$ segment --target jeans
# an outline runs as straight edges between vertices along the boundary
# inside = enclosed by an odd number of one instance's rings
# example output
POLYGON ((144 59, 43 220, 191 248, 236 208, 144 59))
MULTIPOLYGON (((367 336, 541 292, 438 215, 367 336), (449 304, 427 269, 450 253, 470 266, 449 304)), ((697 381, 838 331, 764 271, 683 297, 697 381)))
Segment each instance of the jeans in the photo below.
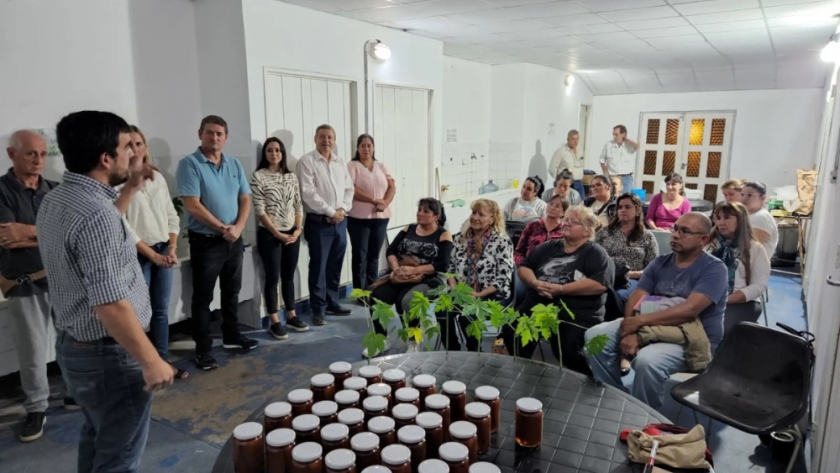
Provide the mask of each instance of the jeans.
POLYGON ((379 258, 382 246, 385 240, 387 225, 390 219, 360 219, 347 217, 347 227, 351 245, 351 264, 353 283, 353 288, 365 289, 379 277, 379 258))
POLYGON ((153 394, 144 390, 145 383, 140 365, 124 348, 112 341, 78 342, 65 333, 59 333, 56 342, 56 357, 61 369, 68 391, 82 409, 85 419, 81 431, 78 455, 78 473, 107 472, 136 472, 147 440, 153 394))
MULTIPOLYGON (((168 311, 171 293, 174 268, 166 268, 158 266, 144 256, 138 253, 138 260, 146 282, 149 289, 152 314, 150 325, 150 339, 162 359, 167 360, 169 356, 169 322, 168 311)), ((154 251, 159 254, 168 254, 168 242, 162 242, 151 246, 154 251)))
MULTIPOLYGON (((390 282, 386 282, 373 290, 371 296, 372 298, 380 300, 385 303, 395 305, 397 313, 401 315, 410 310, 410 303, 415 292, 425 293, 430 290, 433 286, 427 283, 413 284, 393 284, 390 282)), ((377 320, 373 323, 376 333, 387 335, 387 327, 383 327, 377 320)), ((419 321, 412 323, 412 326, 419 326, 419 321)), ((439 284, 434 285, 436 288, 439 284)))
POLYGON ((580 196, 582 200, 586 198, 585 192, 582 180, 574 180, 572 183, 572 188, 577 191, 580 196))
POLYGON ((635 290, 637 286, 639 281, 634 279, 628 279, 629 285, 627 288, 619 289, 615 291, 623 306, 629 298, 630 294, 635 290))
POLYGON ((632 172, 631 174, 621 175, 620 176, 622 183, 622 193, 629 193, 634 187, 634 180, 632 172))
POLYGON ((310 293, 310 307, 313 314, 323 315, 328 307, 338 306, 338 292, 342 267, 347 244, 347 218, 338 224, 319 221, 323 216, 308 214, 304 229, 304 234, 309 246, 309 268, 308 281, 310 293))
POLYGON ((241 287, 244 246, 242 238, 230 243, 220 236, 212 236, 189 231, 193 288, 191 314, 193 321, 193 338, 196 344, 196 355, 208 354, 212 347, 210 328, 212 317, 210 309, 217 278, 220 284, 223 340, 234 340, 241 336, 238 327, 238 316, 239 292, 241 287))
MULTIPOLYGON (((667 343, 653 343, 640 349, 632 363, 632 367, 635 373, 634 383, 629 393, 654 409, 658 409, 663 405, 664 383, 672 374, 687 370, 683 346, 667 343)), ((601 382, 626 391, 621 379, 619 358, 620 350, 619 330, 623 318, 603 323, 589 329, 585 333, 585 338, 587 342, 598 335, 607 335, 608 341, 603 351, 597 355, 587 356, 587 361, 595 379, 601 382)), ((712 347, 713 353, 716 347, 712 347)))
POLYGON ((514 306, 517 306, 524 301, 526 296, 528 287, 525 284, 518 276, 518 269, 514 273, 514 298, 513 302, 514 306))
POLYGON ((40 294, 20 297, 14 296, 8 297, 8 305, 10 312, 10 319, 11 338, 15 341, 20 370, 21 385, 26 398, 23 406, 27 413, 42 413, 47 410, 50 391, 47 372, 47 363, 48 329, 52 323, 51 310, 48 293, 44 292, 40 294))
MULTIPOLYGON (((278 314, 278 284, 279 282, 284 305, 287 312, 295 309, 295 298, 294 275, 299 259, 300 239, 289 245, 285 245, 264 227, 259 227, 257 233, 257 249, 262 262, 265 275, 264 291, 267 313, 272 314, 278 314)), ((290 235, 294 232, 290 230, 281 233, 290 235)))

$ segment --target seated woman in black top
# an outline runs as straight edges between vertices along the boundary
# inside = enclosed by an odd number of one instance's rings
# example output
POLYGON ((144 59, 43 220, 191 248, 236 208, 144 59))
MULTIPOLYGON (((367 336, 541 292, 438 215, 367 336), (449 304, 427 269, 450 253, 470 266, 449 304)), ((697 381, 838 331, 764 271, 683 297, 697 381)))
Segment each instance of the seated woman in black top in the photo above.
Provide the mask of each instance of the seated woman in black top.
MULTIPOLYGON (((418 222, 403 229, 390 244, 386 253, 391 272, 389 280, 372 290, 372 297, 389 304, 395 304, 397 313, 401 314, 409 310, 409 304, 415 291, 423 293, 442 284, 444 279, 437 274, 447 271, 453 246, 453 237, 444 227, 446 217, 441 203, 432 197, 419 200, 416 218, 418 222), (416 260, 417 266, 400 266, 400 261, 411 257, 416 260), (418 273, 424 276, 418 283, 407 283, 402 281, 414 278, 418 273)), ((375 322, 375 328, 378 333, 386 334, 386 328, 375 322)))
MULTIPOLYGON (((556 337, 552 336, 550 341, 553 352, 556 358, 562 347, 563 364, 570 369, 585 374, 590 373, 583 351, 585 329, 603 322, 608 288, 612 286, 614 278, 614 265, 604 248, 592 241, 598 226, 598 219, 589 208, 574 206, 567 211, 561 224, 564 238, 560 240, 551 240, 537 247, 521 264, 518 271, 519 276, 528 289, 525 299, 516 309, 523 315, 530 315, 532 308, 538 304, 554 304, 561 308, 559 315, 561 322, 559 326, 560 348, 556 337), (559 301, 563 301, 574 315, 574 319, 563 309, 559 301), (571 322, 586 328, 580 328, 567 322, 571 322)), ((506 325, 503 329, 503 337, 509 353, 514 354, 514 343, 522 343, 514 338, 514 328, 506 325)), ((533 342, 523 347, 517 347, 518 355, 527 359, 532 356, 537 344, 533 342)))

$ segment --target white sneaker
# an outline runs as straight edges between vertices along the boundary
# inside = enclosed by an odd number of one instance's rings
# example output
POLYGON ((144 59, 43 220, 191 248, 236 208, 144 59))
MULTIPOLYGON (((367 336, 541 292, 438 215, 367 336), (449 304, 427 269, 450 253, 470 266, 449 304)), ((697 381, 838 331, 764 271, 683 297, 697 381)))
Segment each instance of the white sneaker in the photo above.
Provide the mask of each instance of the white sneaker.
MULTIPOLYGON (((385 342, 384 349, 381 353, 376 353, 375 356, 378 355, 382 355, 386 352, 391 348, 391 346, 390 342, 386 340, 385 342)), ((362 352, 362 357, 367 358, 368 358, 368 350, 366 347, 362 352)))

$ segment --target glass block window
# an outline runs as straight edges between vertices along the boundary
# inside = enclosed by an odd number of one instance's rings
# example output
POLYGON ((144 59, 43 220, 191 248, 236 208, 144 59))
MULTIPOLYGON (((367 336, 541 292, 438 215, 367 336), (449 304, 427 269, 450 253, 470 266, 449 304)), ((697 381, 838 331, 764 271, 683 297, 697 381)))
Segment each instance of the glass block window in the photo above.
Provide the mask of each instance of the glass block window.
POLYGON ((664 176, 674 172, 676 160, 676 151, 665 151, 663 158, 662 175, 664 176))
POLYGON ((698 188, 698 184, 696 183, 688 183, 683 187, 690 189, 696 189, 698 188))
POLYGON ((646 150, 644 158, 644 165, 643 174, 648 175, 655 175, 656 171, 656 150, 646 150))
POLYGON ((722 118, 718 119, 712 119, 712 126, 710 136, 710 145, 717 146, 722 146, 724 139, 724 134, 726 123, 726 119, 722 118))
POLYGON ((666 123, 666 129, 665 144, 672 145, 676 145, 678 141, 679 123, 679 119, 668 119, 666 123))
POLYGON ((653 181, 644 181, 643 180, 642 187, 646 192, 648 195, 652 195, 654 192, 654 185, 655 185, 653 181))
POLYGON ((704 119, 692 119, 691 126, 689 142, 690 145, 701 145, 702 143, 704 133, 705 121, 704 119))
POLYGON ((711 178, 716 178, 720 177, 720 171, 722 159, 722 152, 709 152, 708 155, 706 177, 711 178))
POLYGON ((700 166, 701 162, 701 152, 697 151, 692 151, 688 153, 687 166, 685 176, 688 177, 699 177, 700 166))
POLYGON ((717 200, 718 186, 714 184, 706 184, 704 187, 704 199, 708 201, 714 202, 717 200))
POLYGON ((648 119, 648 124, 646 140, 646 144, 657 144, 659 139, 660 121, 659 119, 648 119))

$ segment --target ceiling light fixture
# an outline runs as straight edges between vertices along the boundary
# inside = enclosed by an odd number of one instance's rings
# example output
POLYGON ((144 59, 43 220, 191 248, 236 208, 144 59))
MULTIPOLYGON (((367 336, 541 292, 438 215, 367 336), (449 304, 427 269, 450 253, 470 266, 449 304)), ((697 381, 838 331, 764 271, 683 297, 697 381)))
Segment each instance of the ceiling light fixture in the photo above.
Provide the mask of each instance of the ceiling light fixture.
POLYGON ((377 39, 368 43, 369 44, 368 53, 374 58, 378 60, 384 61, 388 60, 391 56, 391 49, 386 45, 377 39))
POLYGON ((820 58, 825 62, 840 62, 840 43, 837 42, 839 38, 837 32, 831 36, 829 41, 820 52, 820 58))
POLYGON ((571 74, 567 74, 564 80, 565 85, 568 87, 574 86, 573 85, 575 81, 575 76, 571 74))

